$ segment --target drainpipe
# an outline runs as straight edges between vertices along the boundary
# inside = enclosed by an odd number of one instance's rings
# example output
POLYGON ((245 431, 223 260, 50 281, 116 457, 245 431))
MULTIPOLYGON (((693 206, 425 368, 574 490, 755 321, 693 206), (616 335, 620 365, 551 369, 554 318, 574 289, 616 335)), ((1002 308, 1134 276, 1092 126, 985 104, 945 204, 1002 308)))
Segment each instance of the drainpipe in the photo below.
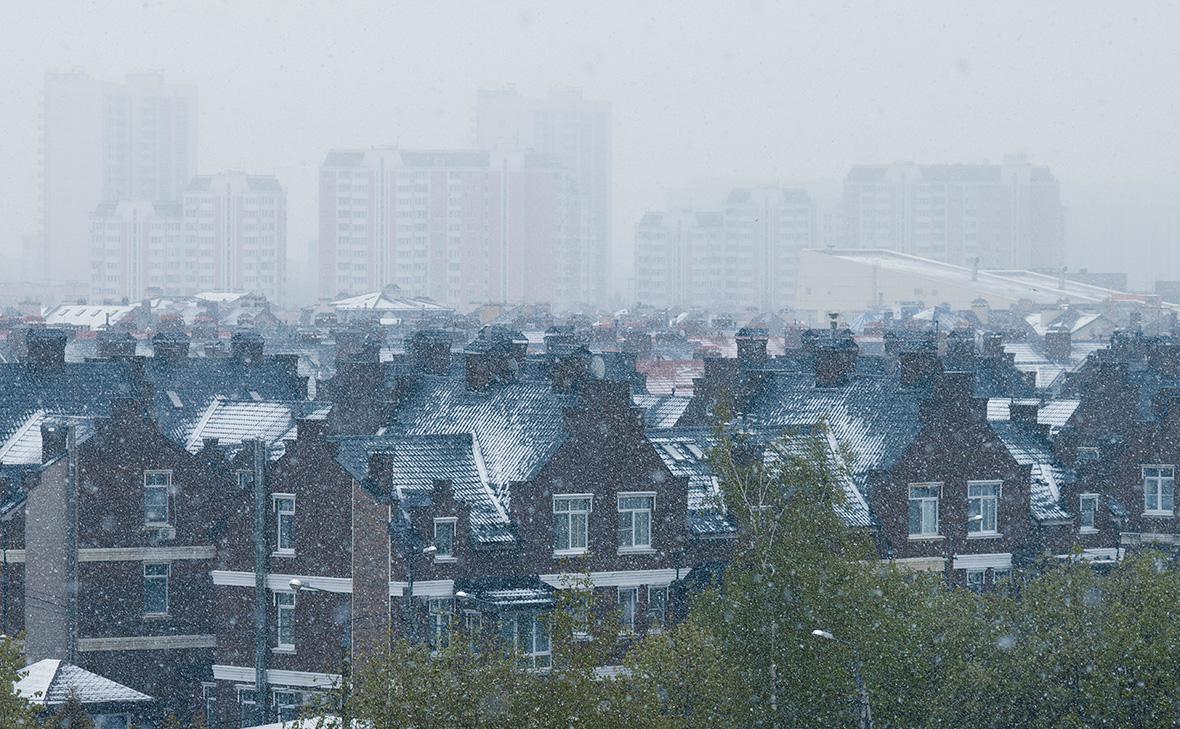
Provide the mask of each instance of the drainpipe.
POLYGON ((255 711, 261 724, 270 722, 270 706, 267 681, 267 667, 269 655, 268 600, 266 581, 268 565, 267 543, 266 539, 267 491, 264 479, 265 456, 262 440, 254 440, 252 444, 253 462, 254 515, 253 526, 255 589, 254 622, 255 654, 255 711))
POLYGON ((67 637, 66 654, 68 663, 76 663, 78 631, 78 599, 79 585, 78 562, 78 508, 77 469, 76 426, 71 424, 67 428, 66 448, 67 470, 66 497, 66 567, 67 637))

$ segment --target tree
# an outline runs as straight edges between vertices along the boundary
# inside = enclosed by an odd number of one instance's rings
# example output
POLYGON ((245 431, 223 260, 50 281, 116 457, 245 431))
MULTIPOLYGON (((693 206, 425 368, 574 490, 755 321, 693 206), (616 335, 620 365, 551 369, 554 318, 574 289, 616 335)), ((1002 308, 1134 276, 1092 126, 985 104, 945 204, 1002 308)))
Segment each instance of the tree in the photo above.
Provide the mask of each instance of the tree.
POLYGON ((65 703, 55 712, 47 725, 47 729, 94 729, 93 721, 76 695, 72 691, 65 703))
POLYGON ((16 693, 14 683, 20 679, 20 670, 23 666, 23 659, 20 642, 16 639, 6 636, 0 636, 0 727, 36 727, 37 711, 27 700, 16 693))

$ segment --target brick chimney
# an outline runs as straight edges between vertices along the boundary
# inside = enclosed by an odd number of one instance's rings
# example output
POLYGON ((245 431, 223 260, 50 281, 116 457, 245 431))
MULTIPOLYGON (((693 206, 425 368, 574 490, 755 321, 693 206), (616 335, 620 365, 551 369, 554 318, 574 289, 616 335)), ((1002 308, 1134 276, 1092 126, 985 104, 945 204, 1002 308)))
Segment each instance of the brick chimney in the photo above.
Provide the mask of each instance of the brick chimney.
POLYGON ((1040 406, 1038 401, 1025 401, 1012 401, 1009 406, 1009 419, 1014 422, 1037 425, 1040 406))
POLYGON ((394 462, 395 454, 391 446, 383 446, 382 450, 368 454, 367 469, 366 477, 369 482, 377 486, 379 491, 390 488, 394 469, 394 462))
POLYGON ((1069 362, 1072 351, 1071 331, 1067 328, 1055 326, 1045 333, 1044 340, 1044 352, 1047 359, 1054 362, 1069 362))
POLYGON ((67 450, 69 425, 59 420, 47 419, 42 422, 40 427, 42 443, 42 463, 46 463, 64 454, 67 450))
POLYGON ((919 342, 913 343, 898 354, 899 379, 901 384, 908 387, 930 384, 935 378, 943 372, 943 365, 937 354, 936 345, 933 340, 924 336, 919 342))
POLYGON ((336 347, 335 360, 338 368, 345 363, 375 363, 380 361, 380 349, 382 341, 379 336, 370 331, 356 328, 340 328, 333 332, 336 347))
MULTIPOLYGON (((522 335, 502 327, 485 327, 474 340, 468 344, 464 351, 466 379, 468 390, 484 390, 493 383, 514 381, 523 365, 524 353, 520 350, 519 339, 523 339, 522 335)), ((527 339, 523 344, 527 352, 527 339)))
POLYGON ((856 369, 859 352, 859 348, 854 339, 850 330, 842 330, 832 329, 830 338, 822 340, 818 343, 815 354, 816 385, 820 387, 832 387, 845 384, 856 369))
POLYGON ((558 353, 558 350, 567 350, 567 348, 576 344, 574 328, 572 325, 555 325, 548 328, 544 334, 544 344, 546 353, 551 355, 558 353))
POLYGON ((58 368, 65 365, 65 349, 67 341, 67 334, 62 329, 48 328, 41 329, 31 329, 27 331, 25 340, 27 353, 27 361, 32 365, 39 368, 58 368))
POLYGON ((231 338, 231 354, 233 358, 247 364, 254 365, 263 361, 264 341, 259 333, 251 331, 235 332, 231 338))
POLYGON ((739 329, 735 337, 737 352, 737 358, 742 368, 756 368, 764 366, 768 360, 767 346, 768 342, 768 330, 763 327, 744 327, 739 329))
POLYGON ((983 335, 982 346, 982 356, 988 358, 999 358, 1004 355, 1003 338, 1002 334, 995 332, 988 332, 983 335))
POLYGON ((946 342, 947 346, 946 357, 955 366, 970 370, 975 358, 975 336, 973 331, 963 330, 954 330, 948 336, 946 342))
POLYGON ((100 359, 122 359, 134 357, 136 351, 137 341, 130 333, 123 331, 107 330, 99 333, 97 340, 97 354, 100 359))
POLYGON ((413 333, 407 342, 407 349, 412 367, 416 370, 430 374, 441 375, 446 375, 450 371, 452 338, 448 331, 434 329, 423 329, 413 333))
POLYGON ((187 360, 189 354, 190 342, 188 336, 181 332, 160 332, 153 337, 153 357, 172 362, 187 360))
POLYGON ((932 395, 920 403, 920 415, 926 423, 951 423, 967 421, 986 422, 987 414, 987 399, 974 397, 975 374, 971 372, 945 372, 935 375, 932 395))

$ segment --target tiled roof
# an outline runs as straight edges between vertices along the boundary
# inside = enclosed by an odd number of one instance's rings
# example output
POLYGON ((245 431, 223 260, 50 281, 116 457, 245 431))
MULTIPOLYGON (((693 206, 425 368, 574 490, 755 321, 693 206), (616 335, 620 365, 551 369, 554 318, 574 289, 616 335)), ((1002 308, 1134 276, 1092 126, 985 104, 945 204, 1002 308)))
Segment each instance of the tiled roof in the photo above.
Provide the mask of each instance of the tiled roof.
POLYGON ((21 678, 15 683, 14 688, 18 694, 36 704, 62 705, 73 695, 83 704, 136 703, 152 701, 152 697, 74 665, 50 658, 29 665, 20 671, 21 678))
POLYGON ((181 428, 173 435, 191 454, 201 450, 205 438, 217 438, 219 447, 233 452, 247 439, 259 439, 270 445, 272 458, 280 456, 284 450, 284 439, 295 438, 296 418, 326 418, 331 404, 319 402, 297 401, 293 402, 275 401, 235 400, 216 397, 190 427, 181 428))
POLYGON ((37 410, 4 442, 0 446, 0 464, 9 465, 38 465, 42 463, 43 448, 41 426, 46 420, 55 420, 78 426, 77 441, 81 442, 94 433, 94 419, 86 417, 49 415, 43 410, 37 410))
POLYGON ((61 366, 41 366, 25 363, 11 363, 0 365, 0 442, 5 442, 37 412, 85 417, 105 417, 110 415, 112 402, 116 399, 140 396, 142 388, 131 363, 119 361, 104 361, 84 363, 67 363, 61 366))
POLYGON ((838 443, 852 452, 851 467, 854 473, 886 468, 898 459, 920 431, 919 411, 920 391, 901 387, 895 378, 854 377, 847 384, 831 387, 816 387, 814 375, 808 373, 772 372, 758 385, 743 411, 743 420, 751 426, 811 426, 825 421, 838 443))
POLYGON ((484 576, 469 580, 459 581, 456 585, 456 590, 467 593, 479 604, 487 605, 499 608, 536 608, 552 606, 555 602, 555 589, 535 576, 513 577, 484 576))
POLYGON ((574 404, 574 397, 555 393, 547 382, 495 383, 480 391, 468 390, 464 378, 422 375, 410 386, 396 412, 387 432, 411 435, 444 434, 472 434, 486 464, 488 477, 497 487, 503 501, 507 494, 499 486, 530 480, 565 441, 564 410, 574 404))
POLYGON ((157 356, 145 360, 144 371, 153 388, 154 412, 163 431, 173 435, 190 432, 212 402, 220 396, 229 400, 296 401, 306 399, 306 386, 293 367, 285 360, 264 357, 261 361, 249 363, 237 358, 185 358, 174 360, 157 356))
POLYGON ((691 397, 679 395, 664 395, 662 396, 637 394, 632 397, 633 403, 644 411, 645 427, 649 429, 664 429, 674 427, 691 401, 691 397))
POLYGON ((392 487, 398 499, 407 506, 426 505, 436 481, 446 480, 451 482, 455 499, 470 507, 470 525, 474 536, 482 542, 510 542, 513 538, 508 516, 489 483, 479 449, 470 434, 429 435, 346 436, 332 438, 339 445, 336 461, 357 481, 364 482, 368 474, 370 456, 379 453, 392 454, 392 487))
POLYGON ((1004 444, 1009 452, 1019 464, 1031 466, 1030 507, 1033 517, 1040 521, 1072 519, 1072 515, 1061 504, 1061 485, 1072 482, 1075 477, 1073 472, 1063 466, 1057 461, 1049 439, 1038 425, 1012 421, 996 421, 988 423, 1004 444))
POLYGON ((691 396, 693 393, 694 379, 704 377, 704 361, 700 359, 672 360, 648 360, 637 363, 636 370, 645 375, 647 392, 653 395, 664 395, 679 394, 691 396))
POLYGON ((987 417, 989 421, 1006 421, 1010 419, 1010 405, 1015 404, 1033 404, 1038 406, 1037 422, 1043 425, 1049 425, 1054 432, 1064 426, 1077 408, 1080 402, 1076 399, 1058 399, 1042 402, 1038 399, 990 398, 987 404, 987 417))

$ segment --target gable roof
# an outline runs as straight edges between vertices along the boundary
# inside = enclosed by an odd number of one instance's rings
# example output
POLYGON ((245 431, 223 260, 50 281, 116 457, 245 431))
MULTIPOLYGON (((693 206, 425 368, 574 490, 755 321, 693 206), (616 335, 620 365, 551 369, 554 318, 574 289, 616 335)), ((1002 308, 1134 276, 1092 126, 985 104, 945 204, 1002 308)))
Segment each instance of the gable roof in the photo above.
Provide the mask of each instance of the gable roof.
POLYGON ((153 701, 152 697, 74 665, 53 659, 45 659, 27 666, 20 671, 20 677, 14 684, 15 691, 24 698, 35 704, 54 705, 64 704, 72 694, 83 704, 108 703, 136 703, 153 701))
POLYGON ((1062 496, 1061 486, 1075 480, 1075 474, 1059 462, 1054 453, 1048 437, 1038 424, 1013 421, 993 421, 988 424, 998 436, 1014 459, 1021 465, 1031 466, 1030 487, 1030 509, 1034 518, 1040 521, 1070 520, 1072 516, 1061 502, 1062 496))
POLYGON ((296 437, 296 419, 301 418, 325 419, 331 407, 330 403, 302 401, 233 400, 217 395, 196 420, 177 428, 173 434, 174 439, 192 454, 200 451, 206 438, 216 438, 220 447, 233 454, 248 439, 259 439, 271 446, 271 459, 281 456, 285 449, 284 440, 296 437))
POLYGON ((511 542, 513 537, 507 512, 488 481, 486 470, 477 445, 469 433, 446 435, 433 434, 423 435, 338 436, 331 439, 338 447, 335 460, 355 480, 364 484, 368 476, 370 455, 389 454, 392 459, 392 495, 408 507, 428 504, 436 481, 445 480, 451 483, 455 499, 469 507, 470 525, 474 537, 481 542, 500 543, 511 542))

